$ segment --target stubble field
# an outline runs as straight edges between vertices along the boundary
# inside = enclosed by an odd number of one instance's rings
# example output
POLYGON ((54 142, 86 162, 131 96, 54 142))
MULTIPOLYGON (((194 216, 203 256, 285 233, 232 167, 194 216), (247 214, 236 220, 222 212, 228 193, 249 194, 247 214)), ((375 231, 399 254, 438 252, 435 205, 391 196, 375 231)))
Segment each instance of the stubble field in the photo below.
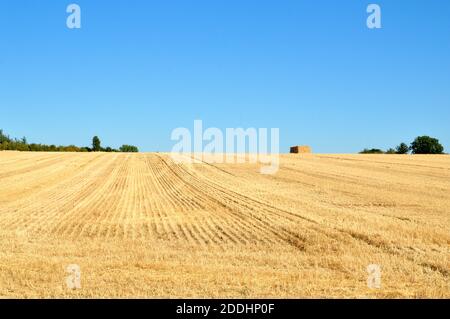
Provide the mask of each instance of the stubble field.
POLYGON ((38 153, 0 152, 0 297, 149 297, 240 297, 244 298, 273 297, 278 298, 329 297, 372 298, 400 297, 415 298, 450 298, 450 156, 352 155, 281 155, 280 169, 276 175, 259 175, 259 166, 254 164, 176 164, 168 154, 38 153), (75 263, 81 268, 81 289, 69 289, 66 284, 66 267, 75 263), (369 289, 367 267, 370 263, 381 266, 381 289, 369 289))

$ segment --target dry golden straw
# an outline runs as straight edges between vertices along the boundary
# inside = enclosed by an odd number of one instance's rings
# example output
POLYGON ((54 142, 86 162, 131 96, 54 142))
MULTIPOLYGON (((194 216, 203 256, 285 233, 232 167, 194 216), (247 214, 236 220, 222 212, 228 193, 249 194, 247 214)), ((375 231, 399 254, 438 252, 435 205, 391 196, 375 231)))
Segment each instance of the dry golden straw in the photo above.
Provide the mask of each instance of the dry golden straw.
POLYGON ((34 153, 0 152, 0 297, 286 297, 290 298, 307 297, 428 297, 449 298, 450 214, 450 158, 446 156, 352 155, 313 155, 306 157, 281 155, 280 169, 276 175, 261 175, 257 164, 175 164, 168 154, 78 153, 34 153), (379 289, 368 288, 367 265, 380 265, 381 285, 379 289), (70 281, 68 270, 81 271, 75 281, 70 281), (66 283, 74 283, 70 289, 66 283))

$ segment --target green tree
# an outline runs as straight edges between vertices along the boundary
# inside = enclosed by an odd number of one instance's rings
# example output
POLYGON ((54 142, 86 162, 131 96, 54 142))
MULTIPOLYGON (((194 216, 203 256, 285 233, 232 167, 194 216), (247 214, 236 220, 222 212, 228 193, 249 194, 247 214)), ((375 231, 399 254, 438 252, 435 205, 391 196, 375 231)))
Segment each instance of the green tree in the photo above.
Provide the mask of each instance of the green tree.
POLYGON ((384 153, 381 149, 377 149, 373 148, 371 149, 364 149, 364 150, 359 153, 361 154, 384 154, 384 153))
POLYGON ((386 154, 396 154, 396 150, 392 148, 389 148, 386 152, 386 154))
POLYGON ((130 145, 122 145, 119 149, 120 152, 139 152, 138 148, 136 146, 130 145))
POLYGON ((94 152, 98 152, 101 151, 101 142, 98 136, 94 136, 92 142, 92 149, 94 152))
POLYGON ((7 143, 11 142, 11 139, 9 138, 10 137, 4 134, 2 129, 0 129, 0 144, 3 144, 5 142, 9 142, 7 143))
POLYGON ((438 139, 427 136, 418 136, 411 144, 411 149, 413 154, 443 154, 444 150, 444 147, 440 144, 438 139))
MULTIPOLYGON (((35 143, 29 144, 26 138, 24 137, 21 139, 11 138, 7 135, 0 128, 0 150, 32 151, 35 152, 93 152, 91 151, 97 152, 101 151, 112 152, 119 152, 119 150, 110 147, 102 148, 101 146, 101 142, 98 136, 94 136, 92 140, 92 148, 86 147, 80 147, 73 145, 66 146, 62 145, 58 146, 54 145, 38 144, 35 143)), ((120 149, 121 152, 139 152, 138 147, 131 145, 123 145, 120 149)))
POLYGON ((403 143, 402 143, 396 147, 396 154, 406 154, 408 153, 410 149, 407 144, 403 143))

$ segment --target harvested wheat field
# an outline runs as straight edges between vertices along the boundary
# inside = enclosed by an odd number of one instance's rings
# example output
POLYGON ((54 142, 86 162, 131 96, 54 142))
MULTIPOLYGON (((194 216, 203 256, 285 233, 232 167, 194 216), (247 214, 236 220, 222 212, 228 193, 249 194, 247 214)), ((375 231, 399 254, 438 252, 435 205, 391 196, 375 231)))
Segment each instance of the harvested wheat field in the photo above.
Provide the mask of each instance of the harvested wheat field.
POLYGON ((256 164, 177 164, 166 154, 46 153, 0 152, 0 297, 262 297, 342 297, 361 298, 412 297, 450 297, 450 156, 353 155, 281 155, 280 171, 274 175, 261 175, 256 164), (369 289, 367 284, 368 264, 380 264, 383 284, 380 289, 369 289), (67 267, 71 263, 81 267, 81 290, 66 287, 67 267))

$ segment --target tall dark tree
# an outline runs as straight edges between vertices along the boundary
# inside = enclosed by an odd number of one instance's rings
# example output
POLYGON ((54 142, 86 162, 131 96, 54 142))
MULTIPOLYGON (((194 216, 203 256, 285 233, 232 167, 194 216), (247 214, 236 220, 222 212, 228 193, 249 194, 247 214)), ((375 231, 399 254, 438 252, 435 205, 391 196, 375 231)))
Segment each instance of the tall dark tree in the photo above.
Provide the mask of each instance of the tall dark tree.
POLYGON ((440 144, 438 139, 427 136, 419 136, 412 142, 411 147, 413 154, 443 154, 444 150, 444 147, 440 144))
POLYGON ((396 154, 406 154, 408 153, 410 148, 409 148, 407 144, 403 143, 402 143, 396 147, 396 154))
POLYGON ((94 152, 98 152, 101 151, 101 142, 98 136, 94 136, 92 142, 92 149, 94 152))

